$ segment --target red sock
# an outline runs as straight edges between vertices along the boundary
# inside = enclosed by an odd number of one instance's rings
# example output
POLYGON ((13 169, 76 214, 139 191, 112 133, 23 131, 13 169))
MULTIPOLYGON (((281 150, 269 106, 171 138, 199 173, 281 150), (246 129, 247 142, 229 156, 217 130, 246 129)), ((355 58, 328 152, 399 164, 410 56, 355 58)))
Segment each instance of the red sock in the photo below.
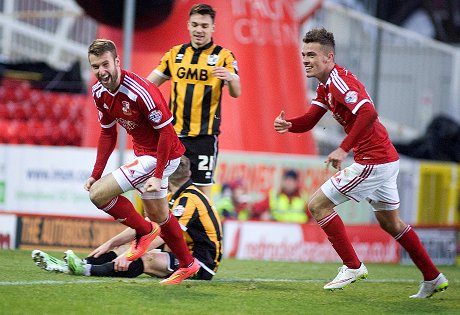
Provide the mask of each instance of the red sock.
POLYGON ((193 262, 193 256, 191 255, 185 242, 182 230, 176 217, 170 212, 168 218, 164 222, 160 223, 161 229, 161 236, 164 240, 171 250, 176 256, 179 261, 180 268, 190 266, 193 262))
POLYGON ((345 227, 343 222, 337 212, 333 211, 331 214, 325 217, 317 222, 326 234, 333 247, 342 260, 344 265, 352 269, 357 269, 360 267, 361 263, 346 233, 345 227))
POLYGON ((152 229, 151 224, 142 217, 135 209, 133 205, 126 197, 119 195, 110 201, 110 202, 103 207, 99 208, 115 218, 114 219, 123 224, 136 230, 137 235, 145 235, 149 233, 152 229))
POLYGON ((434 264, 423 246, 418 236, 409 224, 403 231, 394 237, 408 253, 410 257, 414 263, 422 273, 425 281, 429 281, 435 279, 440 273, 434 264))

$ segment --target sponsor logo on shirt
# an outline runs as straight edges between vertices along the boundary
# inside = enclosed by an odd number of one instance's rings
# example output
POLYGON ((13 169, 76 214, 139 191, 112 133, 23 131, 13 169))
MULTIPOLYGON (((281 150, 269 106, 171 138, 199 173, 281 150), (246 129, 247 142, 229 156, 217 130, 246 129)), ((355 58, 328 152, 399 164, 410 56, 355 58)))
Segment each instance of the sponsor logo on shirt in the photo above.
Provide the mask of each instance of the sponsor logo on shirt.
POLYGON ((358 93, 355 91, 348 91, 345 96, 345 102, 349 104, 355 104, 358 99, 358 93))
POLYGON ((136 122, 123 119, 124 118, 116 118, 117 122, 124 128, 127 130, 131 130, 135 129, 138 125, 136 122))
POLYGON ((162 118, 162 114, 160 110, 154 110, 149 114, 148 119, 154 123, 158 123, 160 122, 162 118))

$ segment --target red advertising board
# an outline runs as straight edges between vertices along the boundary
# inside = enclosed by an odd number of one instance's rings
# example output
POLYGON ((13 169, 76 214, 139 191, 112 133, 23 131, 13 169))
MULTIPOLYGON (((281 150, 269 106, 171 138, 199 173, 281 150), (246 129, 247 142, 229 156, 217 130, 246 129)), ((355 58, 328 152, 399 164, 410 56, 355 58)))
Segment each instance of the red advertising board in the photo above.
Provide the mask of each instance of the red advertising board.
MULTIPOLYGON (((224 240, 225 256, 241 259, 271 260, 282 261, 334 262, 341 261, 333 249, 325 234, 317 224, 290 224, 274 222, 252 222, 226 221, 224 225, 224 240)), ((347 226, 348 234, 358 255, 362 261, 372 263, 398 263, 400 256, 400 248, 397 242, 377 225, 347 226)))

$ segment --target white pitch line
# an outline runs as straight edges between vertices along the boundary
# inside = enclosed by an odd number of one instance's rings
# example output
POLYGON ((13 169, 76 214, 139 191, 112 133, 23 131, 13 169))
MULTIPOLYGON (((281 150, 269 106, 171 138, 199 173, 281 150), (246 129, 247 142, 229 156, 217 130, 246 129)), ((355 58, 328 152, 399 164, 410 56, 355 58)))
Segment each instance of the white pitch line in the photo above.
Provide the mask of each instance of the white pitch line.
MULTIPOLYGON (((103 283, 124 282, 128 283, 149 282, 159 281, 159 279, 153 278, 136 279, 116 278, 99 278, 94 280, 86 279, 65 281, 63 280, 48 280, 26 281, 1 281, 0 286, 12 286, 35 285, 50 285, 73 284, 103 283)), ((235 278, 231 279, 215 279, 211 282, 231 283, 246 282, 258 282, 281 283, 285 282, 296 283, 320 283, 327 282, 327 279, 276 279, 254 278, 253 279, 247 278, 235 278)), ((418 283, 421 281, 408 279, 366 279, 365 282, 376 283, 418 283)), ((192 281, 195 283, 207 283, 204 281, 192 281)))
POLYGON ((27 285, 45 285, 68 284, 79 284, 96 283, 119 282, 143 282, 152 281, 152 279, 140 279, 132 280, 134 279, 114 278, 108 278, 104 279, 92 280, 87 279, 83 280, 72 280, 68 281, 60 280, 48 280, 26 281, 4 281, 0 282, 0 286, 6 286, 10 285, 14 286, 27 285))

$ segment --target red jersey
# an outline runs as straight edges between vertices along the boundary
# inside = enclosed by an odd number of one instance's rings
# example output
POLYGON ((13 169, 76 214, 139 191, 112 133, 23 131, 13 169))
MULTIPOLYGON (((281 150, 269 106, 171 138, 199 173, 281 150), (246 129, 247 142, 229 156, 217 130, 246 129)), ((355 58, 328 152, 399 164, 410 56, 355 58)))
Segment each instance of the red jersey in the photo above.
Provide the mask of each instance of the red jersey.
MULTIPOLYGON (((152 83, 131 72, 122 69, 120 85, 116 91, 112 93, 99 82, 93 86, 92 92, 95 104, 99 112, 99 120, 101 127, 101 136, 109 134, 103 131, 114 127, 117 122, 132 136, 135 156, 150 155, 157 158, 157 169, 155 173, 155 177, 161 178, 165 167, 168 161, 180 157, 186 150, 178 138, 171 123, 173 117, 159 89, 152 83)), ((93 176, 100 177, 113 148, 110 148, 113 139, 109 139, 109 142, 99 141, 98 150, 98 155, 93 176)), ((116 134, 112 133, 109 138, 116 138, 116 134)))
MULTIPOLYGON (((342 125, 346 133, 349 134, 355 122, 358 110, 363 106, 372 106, 374 109, 374 105, 363 85, 350 71, 335 64, 325 84, 319 83, 316 92, 316 96, 311 103, 330 111, 338 123, 342 125)), ((361 164, 380 164, 392 162, 398 160, 399 156, 390 139, 386 129, 377 118, 359 137, 353 144, 354 160, 361 164)))

